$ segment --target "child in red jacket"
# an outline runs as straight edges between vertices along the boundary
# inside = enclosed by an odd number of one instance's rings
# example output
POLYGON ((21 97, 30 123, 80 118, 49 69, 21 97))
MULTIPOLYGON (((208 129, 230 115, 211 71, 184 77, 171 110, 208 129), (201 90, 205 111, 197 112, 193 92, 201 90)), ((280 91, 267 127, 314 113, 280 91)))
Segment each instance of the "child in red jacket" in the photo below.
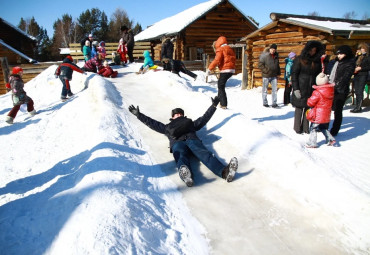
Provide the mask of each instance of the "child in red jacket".
POLYGON ((311 148, 317 148, 317 132, 320 131, 324 134, 326 141, 327 145, 331 146, 335 144, 335 140, 328 130, 329 125, 332 106, 334 95, 334 84, 329 84, 328 76, 321 72, 316 78, 316 84, 318 85, 313 85, 314 90, 311 96, 307 101, 307 105, 312 108, 306 112, 307 118, 311 123, 310 130, 310 134, 308 142, 306 143, 306 147, 311 148))
POLYGON ((100 69, 98 73, 100 75, 104 77, 108 77, 113 78, 117 77, 118 72, 117 71, 113 71, 113 70, 109 65, 107 61, 104 61, 103 66, 104 67, 100 69))
POLYGON ((126 64, 127 62, 126 53, 127 55, 127 49, 126 42, 121 38, 119 42, 119 45, 117 51, 118 52, 120 56, 121 64, 126 64))

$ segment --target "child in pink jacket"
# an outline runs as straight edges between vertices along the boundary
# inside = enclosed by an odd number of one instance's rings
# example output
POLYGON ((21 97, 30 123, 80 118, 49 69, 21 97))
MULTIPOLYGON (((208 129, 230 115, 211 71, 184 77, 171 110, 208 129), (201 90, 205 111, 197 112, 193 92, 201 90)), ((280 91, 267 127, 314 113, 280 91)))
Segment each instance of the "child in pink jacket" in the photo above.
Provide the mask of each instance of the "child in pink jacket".
POLYGON ((329 84, 327 75, 320 73, 316 78, 316 84, 318 85, 313 85, 314 90, 311 96, 307 101, 307 105, 312 108, 306 112, 307 118, 311 123, 310 130, 310 134, 308 142, 306 143, 306 147, 311 148, 317 148, 317 132, 320 131, 324 134, 326 141, 327 145, 331 146, 335 144, 335 139, 330 133, 328 129, 329 125, 332 106, 334 95, 334 84, 329 84))

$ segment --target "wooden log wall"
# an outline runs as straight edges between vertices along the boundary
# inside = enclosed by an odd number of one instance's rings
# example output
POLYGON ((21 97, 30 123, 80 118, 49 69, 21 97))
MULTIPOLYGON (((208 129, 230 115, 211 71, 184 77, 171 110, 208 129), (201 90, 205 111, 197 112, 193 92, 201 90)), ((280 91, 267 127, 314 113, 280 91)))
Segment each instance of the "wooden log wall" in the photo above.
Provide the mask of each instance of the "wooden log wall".
POLYGON ((251 87, 262 86, 262 74, 258 66, 259 58, 265 48, 274 43, 278 45, 277 50, 279 54, 279 59, 281 71, 281 75, 278 80, 278 87, 283 88, 285 85, 284 75, 285 67, 285 59, 291 51, 292 51, 299 55, 308 41, 313 40, 321 41, 322 43, 326 45, 326 53, 328 56, 335 54, 337 48, 341 45, 346 44, 352 47, 354 53, 359 43, 370 39, 369 36, 365 37, 353 37, 349 39, 342 36, 337 36, 311 29, 278 21, 275 26, 265 31, 260 31, 258 35, 247 40, 246 56, 248 60, 247 64, 248 80, 249 88, 251 87))

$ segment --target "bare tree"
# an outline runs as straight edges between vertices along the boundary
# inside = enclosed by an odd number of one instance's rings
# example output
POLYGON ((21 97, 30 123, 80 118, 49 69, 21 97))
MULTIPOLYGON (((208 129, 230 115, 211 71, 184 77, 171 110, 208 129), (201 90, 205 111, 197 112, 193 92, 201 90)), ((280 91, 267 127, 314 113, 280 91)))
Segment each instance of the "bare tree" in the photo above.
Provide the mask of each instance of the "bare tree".
POLYGON ((343 16, 343 18, 348 19, 355 19, 357 15, 356 12, 352 11, 350 12, 346 12, 343 16))
POLYGON ((318 17, 321 15, 316 11, 314 11, 309 13, 308 12, 308 16, 313 16, 318 17))

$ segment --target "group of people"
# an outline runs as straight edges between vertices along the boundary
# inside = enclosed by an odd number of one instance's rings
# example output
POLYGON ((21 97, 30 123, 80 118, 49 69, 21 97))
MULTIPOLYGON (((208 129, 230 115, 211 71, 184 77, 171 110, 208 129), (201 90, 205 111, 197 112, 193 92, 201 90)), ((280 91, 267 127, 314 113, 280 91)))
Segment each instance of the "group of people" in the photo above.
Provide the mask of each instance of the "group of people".
MULTIPOLYGON (((353 85, 356 97, 356 106, 349 112, 358 113, 362 111, 361 107, 363 99, 364 88, 367 81, 370 70, 370 58, 368 54, 369 47, 366 43, 359 44, 355 57, 351 48, 348 44, 338 47, 336 55, 329 63, 328 58, 325 54, 325 45, 318 41, 308 41, 299 56, 291 51, 285 61, 286 64, 284 77, 285 81, 284 101, 284 105, 292 104, 295 108, 293 130, 299 134, 304 133, 311 134, 306 146, 310 148, 317 148, 316 135, 316 131, 323 131, 327 144, 331 145, 335 144, 335 139, 340 129, 343 117, 343 108, 350 91, 350 85, 351 79, 353 76, 353 85), (334 112, 334 120, 329 133, 330 116, 332 109, 334 112)), ((263 106, 269 107, 267 100, 267 90, 269 82, 272 87, 272 107, 277 107, 277 79, 280 74, 279 60, 276 44, 273 44, 261 54, 259 61, 259 68, 261 69, 263 79, 262 94, 263 106)))
MULTIPOLYGON (((325 63, 325 47, 320 41, 308 41, 299 56, 292 51, 285 60, 286 65, 284 77, 286 82, 284 97, 284 105, 291 103, 295 108, 294 121, 294 130, 298 133, 310 133, 306 146, 310 148, 317 148, 317 131, 323 132, 328 145, 335 145, 335 137, 338 133, 342 122, 342 113, 344 104, 349 92, 350 79, 354 74, 354 86, 356 97, 356 107, 350 112, 361 112, 361 105, 363 98, 363 92, 370 66, 370 59, 368 55, 368 47, 366 43, 360 44, 355 58, 349 45, 341 45, 336 52, 337 58, 330 64, 325 63), (330 117, 332 109, 334 113, 334 122, 329 132, 330 117)), ((170 151, 173 155, 181 179, 189 187, 193 186, 193 176, 189 161, 190 155, 194 155, 214 173, 229 182, 233 180, 238 167, 238 160, 234 156, 226 166, 206 148, 196 134, 212 117, 218 106, 223 109, 227 109, 227 99, 225 87, 227 81, 235 71, 235 53, 228 44, 226 37, 220 36, 215 43, 215 58, 209 66, 206 72, 211 72, 217 65, 220 70, 220 77, 218 81, 218 95, 212 99, 212 104, 201 117, 193 121, 184 115, 184 110, 180 108, 172 109, 170 123, 166 124, 153 119, 140 112, 139 107, 129 105, 129 111, 136 116, 139 120, 152 129, 167 136, 170 144, 170 151)), ((280 74, 279 59, 276 44, 272 44, 261 54, 258 65, 262 72, 263 82, 262 94, 263 106, 269 107, 267 99, 267 89, 269 82, 272 86, 272 107, 277 107, 277 79, 280 74)), ((103 68, 108 66, 106 61, 100 66, 105 57, 102 53, 98 53, 94 58, 87 60, 83 69, 74 64, 71 56, 67 56, 56 70, 56 74, 63 83, 62 99, 73 96, 69 83, 72 78, 72 71, 83 73, 89 71, 105 75, 108 71, 103 68)), ((32 99, 28 97, 23 89, 22 68, 15 67, 10 78, 10 89, 12 90, 14 107, 9 113, 6 120, 11 125, 22 103, 27 105, 28 112, 32 115, 36 114, 32 99)), ((165 70, 178 74, 182 72, 196 79, 197 75, 186 69, 182 61, 173 59, 173 52, 174 48, 171 40, 167 38, 163 41, 161 59, 165 70)), ((155 65, 148 51, 144 51, 144 63, 140 70, 147 70, 155 65)), ((120 47, 124 46, 129 56, 129 61, 133 63, 132 50, 129 54, 129 38, 120 40, 120 47)), ((131 34, 125 26, 120 29, 125 33, 131 34)))

